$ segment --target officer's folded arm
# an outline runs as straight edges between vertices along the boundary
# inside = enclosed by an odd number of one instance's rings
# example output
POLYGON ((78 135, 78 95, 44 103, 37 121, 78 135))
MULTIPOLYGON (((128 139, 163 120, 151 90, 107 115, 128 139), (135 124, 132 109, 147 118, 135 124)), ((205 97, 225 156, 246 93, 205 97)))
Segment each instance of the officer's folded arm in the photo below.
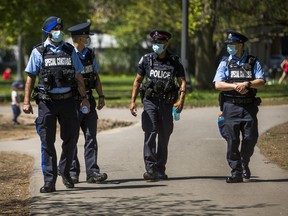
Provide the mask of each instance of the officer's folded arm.
POLYGON ((250 88, 258 88, 264 85, 265 84, 265 80, 261 78, 257 79, 256 79, 252 81, 250 81, 250 84, 248 84, 250 88))
POLYGON ((228 83, 224 81, 216 81, 215 84, 215 88, 216 90, 225 91, 236 90, 237 84, 235 83, 228 83))

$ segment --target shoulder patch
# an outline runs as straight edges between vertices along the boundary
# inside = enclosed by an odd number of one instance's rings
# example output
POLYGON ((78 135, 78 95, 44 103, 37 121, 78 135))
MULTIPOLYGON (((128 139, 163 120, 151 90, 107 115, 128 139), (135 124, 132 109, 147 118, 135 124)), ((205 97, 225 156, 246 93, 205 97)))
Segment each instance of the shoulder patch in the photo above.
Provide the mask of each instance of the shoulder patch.
POLYGON ((45 46, 44 48, 44 43, 40 43, 38 44, 32 48, 36 48, 39 52, 41 54, 43 54, 46 48, 45 46))
POLYGON ((142 56, 138 63, 139 65, 142 64, 143 60, 143 58, 142 56))
POLYGON ((228 56, 223 56, 221 59, 221 61, 228 61, 228 56))
POLYGON ((257 57, 250 55, 248 55, 247 58, 247 60, 246 60, 248 64, 251 64, 249 65, 254 66, 255 62, 256 64, 257 57))

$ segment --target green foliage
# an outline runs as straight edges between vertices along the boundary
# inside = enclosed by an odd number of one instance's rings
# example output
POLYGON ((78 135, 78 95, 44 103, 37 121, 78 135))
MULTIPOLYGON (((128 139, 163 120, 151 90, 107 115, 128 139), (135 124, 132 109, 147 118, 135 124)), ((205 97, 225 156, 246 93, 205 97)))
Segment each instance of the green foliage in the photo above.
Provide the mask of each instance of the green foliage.
MULTIPOLYGON (((141 56, 145 53, 150 52, 150 43, 149 32, 154 29, 164 29, 171 32, 173 36, 171 40, 170 50, 176 54, 180 55, 182 20, 182 0, 176 0, 109 0, 69 0, 52 0, 48 1, 40 0, 0 0, 0 47, 3 48, 16 43, 18 36, 22 36, 25 54, 29 54, 33 46, 45 39, 41 31, 42 25, 46 18, 53 15, 61 17, 64 21, 64 32, 68 35, 67 27, 91 18, 92 24, 91 28, 114 35, 117 39, 120 46, 116 51, 105 50, 105 60, 101 66, 103 73, 130 73, 134 71, 141 56)), ((195 74, 200 87, 202 82, 206 82, 204 86, 209 86, 211 78, 211 70, 214 74, 215 65, 221 54, 226 30, 231 28, 245 33, 246 28, 253 26, 263 26, 267 25, 280 27, 287 32, 287 23, 288 11, 285 7, 283 0, 243 0, 239 1, 229 0, 189 0, 189 23, 188 27, 189 33, 188 49, 189 53, 189 72, 195 74)))
POLYGON ((36 1, 34 0, 1 0, 0 7, 0 27, 1 25, 0 34, 0 47, 5 47, 12 44, 15 44, 17 39, 20 34, 24 39, 23 41, 26 53, 29 54, 33 46, 42 41, 43 40, 42 27, 44 21, 50 16, 58 16, 64 20, 64 29, 79 22, 84 22, 88 18, 87 9, 89 6, 88 1, 84 2, 76 0, 51 0, 47 1, 41 0, 36 1))

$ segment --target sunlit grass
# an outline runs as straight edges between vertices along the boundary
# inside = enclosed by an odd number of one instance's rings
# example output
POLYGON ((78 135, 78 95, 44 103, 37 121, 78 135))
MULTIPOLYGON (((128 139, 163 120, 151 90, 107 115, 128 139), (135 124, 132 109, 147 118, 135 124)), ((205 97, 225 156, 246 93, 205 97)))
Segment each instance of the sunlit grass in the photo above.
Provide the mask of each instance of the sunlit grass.
MULTIPOLYGON (((113 107, 122 106, 128 107, 130 103, 131 92, 134 79, 136 75, 100 75, 104 93, 106 98, 106 103, 108 107, 113 107)), ((280 85, 274 84, 272 85, 266 85, 258 90, 258 96, 262 98, 263 104, 279 104, 288 103, 288 85, 286 84, 280 85)), ((199 90, 194 88, 192 92, 186 95, 185 106, 195 107, 212 106, 218 106, 218 96, 219 92, 213 89, 207 90, 199 90)), ((12 80, 9 81, 0 79, 0 98, 1 102, 10 102, 10 98, 11 86, 12 80)), ((140 106, 140 97, 138 97, 137 102, 140 106)))

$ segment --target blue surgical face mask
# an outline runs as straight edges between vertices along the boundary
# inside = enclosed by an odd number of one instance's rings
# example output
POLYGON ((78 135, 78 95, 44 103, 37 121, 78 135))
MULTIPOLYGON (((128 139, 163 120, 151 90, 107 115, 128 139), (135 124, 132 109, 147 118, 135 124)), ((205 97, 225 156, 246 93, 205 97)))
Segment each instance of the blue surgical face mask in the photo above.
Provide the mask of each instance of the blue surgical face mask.
POLYGON ((62 41, 64 34, 62 31, 58 30, 51 33, 51 39, 52 41, 57 43, 58 42, 62 41))
POLYGON ((91 38, 89 36, 86 40, 85 44, 84 45, 85 47, 89 47, 89 46, 91 43, 91 38))
POLYGON ((164 44, 153 44, 152 47, 153 51, 158 54, 161 54, 164 50, 164 44))
POLYGON ((235 55, 236 54, 238 50, 236 49, 236 45, 228 44, 227 47, 227 52, 231 55, 235 55))

